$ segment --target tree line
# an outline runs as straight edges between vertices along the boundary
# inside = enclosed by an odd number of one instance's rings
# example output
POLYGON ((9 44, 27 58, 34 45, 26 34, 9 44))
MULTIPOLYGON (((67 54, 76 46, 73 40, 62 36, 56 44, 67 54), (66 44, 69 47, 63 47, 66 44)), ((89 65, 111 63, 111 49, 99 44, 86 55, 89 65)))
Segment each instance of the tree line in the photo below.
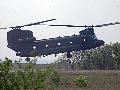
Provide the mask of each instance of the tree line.
POLYGON ((66 59, 66 54, 64 54, 58 58, 58 61, 57 59, 56 63, 59 67, 58 68, 74 69, 78 69, 93 70, 93 69, 98 70, 119 70, 120 68, 120 43, 117 42, 115 43, 106 44, 100 47, 98 47, 94 49, 87 50, 75 51, 70 54, 72 54, 72 58, 68 59, 67 57, 66 59))

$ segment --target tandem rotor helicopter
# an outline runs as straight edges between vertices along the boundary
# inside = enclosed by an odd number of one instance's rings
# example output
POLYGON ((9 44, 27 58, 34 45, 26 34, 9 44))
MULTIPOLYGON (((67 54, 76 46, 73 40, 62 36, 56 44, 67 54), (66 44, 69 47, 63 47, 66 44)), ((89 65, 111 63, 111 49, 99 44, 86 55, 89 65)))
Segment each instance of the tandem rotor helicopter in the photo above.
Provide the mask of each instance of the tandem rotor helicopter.
MULTIPOLYGON (((112 25, 120 24, 119 22, 104 24, 100 25, 96 25, 86 26, 88 25, 83 26, 67 25, 48 25, 51 26, 57 26, 74 27, 84 27, 85 29, 79 32, 79 35, 66 36, 62 37, 58 36, 60 37, 46 39, 36 40, 37 39, 33 36, 33 32, 29 30, 23 30, 20 28, 27 26, 37 25, 41 25, 43 23, 55 20, 57 19, 51 19, 49 20, 43 21, 35 23, 28 24, 21 26, 10 27, 12 30, 8 32, 7 33, 7 40, 8 44, 7 47, 15 51, 16 52, 16 56, 24 57, 28 57, 26 59, 30 59, 29 57, 31 57, 41 55, 45 56, 53 54, 57 55, 57 54, 66 52, 67 54, 67 58, 71 58, 73 56, 70 53, 70 52, 75 51, 85 50, 95 48, 104 45, 104 41, 102 40, 97 39, 97 37, 95 35, 93 27, 100 27, 112 25), (33 51, 35 51, 35 55, 32 54, 33 51)), ((5 28, 0 28, 3 29, 7 29, 5 28)))

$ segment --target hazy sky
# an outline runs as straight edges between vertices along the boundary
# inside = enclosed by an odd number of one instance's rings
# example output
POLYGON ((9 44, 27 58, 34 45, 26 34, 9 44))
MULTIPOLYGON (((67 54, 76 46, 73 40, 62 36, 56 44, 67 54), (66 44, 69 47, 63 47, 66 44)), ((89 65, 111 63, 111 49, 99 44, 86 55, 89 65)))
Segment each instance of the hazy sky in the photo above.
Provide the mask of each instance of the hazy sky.
MULTIPOLYGON (((47 25, 52 24, 64 24, 83 25, 92 25, 108 23, 115 22, 120 22, 120 0, 0 0, 0 27, 6 27, 8 28, 6 29, 8 30, 0 30, 0 58, 2 58, 2 59, 6 56, 9 58, 13 59, 20 58, 15 56, 15 52, 7 48, 7 33, 10 29, 8 27, 12 26, 21 25, 27 24, 32 22, 36 22, 49 19, 53 19, 54 18, 58 20, 46 23, 47 25)), ((32 31, 33 31, 35 37, 37 37, 37 39, 48 38, 60 36, 66 36, 74 34, 78 34, 79 31, 85 29, 83 28, 75 28, 59 27, 39 26, 34 26, 30 27, 22 28, 24 29, 28 29, 32 31)), ((114 25, 116 26, 111 26, 99 28, 95 28, 95 31, 96 35, 99 39, 103 39, 106 43, 113 42, 120 42, 120 25, 114 25)), ((52 56, 49 57, 43 58, 42 59, 42 60, 38 62, 48 62, 48 59, 50 63, 52 56)))

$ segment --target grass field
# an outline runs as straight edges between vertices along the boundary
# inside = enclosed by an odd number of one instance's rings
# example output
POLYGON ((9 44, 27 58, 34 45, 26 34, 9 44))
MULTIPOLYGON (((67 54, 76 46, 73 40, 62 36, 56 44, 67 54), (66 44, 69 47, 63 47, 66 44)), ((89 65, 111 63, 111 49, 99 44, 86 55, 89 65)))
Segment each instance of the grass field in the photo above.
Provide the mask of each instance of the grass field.
POLYGON ((120 71, 118 70, 91 70, 81 71, 83 70, 79 71, 65 70, 58 70, 59 73, 62 78, 63 86, 59 88, 55 89, 58 90, 120 90, 120 71), (88 80, 89 82, 89 86, 87 87, 80 88, 75 86, 72 84, 72 80, 80 75, 80 74, 84 75, 88 80))

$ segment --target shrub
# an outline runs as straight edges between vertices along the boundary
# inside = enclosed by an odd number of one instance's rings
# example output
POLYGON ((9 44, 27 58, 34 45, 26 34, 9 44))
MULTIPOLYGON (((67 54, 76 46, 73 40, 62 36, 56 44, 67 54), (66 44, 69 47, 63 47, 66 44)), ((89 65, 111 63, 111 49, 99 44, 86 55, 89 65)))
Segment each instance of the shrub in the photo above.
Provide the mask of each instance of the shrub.
POLYGON ((73 84, 78 86, 79 87, 87 87, 88 85, 88 81, 85 76, 81 75, 80 76, 76 78, 73 80, 73 84))
POLYGON ((59 74, 58 76, 57 72, 50 68, 47 68, 43 70, 37 69, 35 67, 35 62, 34 60, 30 61, 27 65, 26 64, 23 70, 20 65, 20 64, 21 63, 16 61, 16 64, 20 66, 19 69, 12 71, 12 60, 10 60, 7 58, 6 57, 4 62, 3 60, 0 64, 0 90, 52 90, 54 89, 53 85, 56 86, 60 85, 59 84, 59 74))

